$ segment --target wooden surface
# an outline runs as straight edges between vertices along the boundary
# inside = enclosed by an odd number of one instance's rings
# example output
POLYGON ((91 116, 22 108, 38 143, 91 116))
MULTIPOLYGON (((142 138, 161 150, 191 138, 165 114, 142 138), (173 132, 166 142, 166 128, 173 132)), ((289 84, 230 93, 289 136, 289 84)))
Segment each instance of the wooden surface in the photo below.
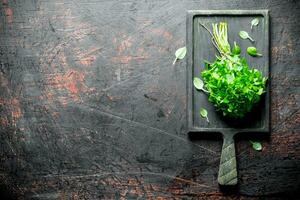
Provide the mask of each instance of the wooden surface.
POLYGON ((0 192, 4 199, 110 199, 262 199, 266 198, 279 199, 291 199, 297 197, 300 184, 300 139, 299 80, 300 48, 299 34, 300 2, 295 0, 283 1, 248 1, 160 0, 145 1, 139 0, 1 0, 0 33, 0 124, 0 192), (269 9, 271 22, 271 133, 269 138, 262 138, 263 149, 260 153, 252 150, 246 136, 236 141, 239 186, 238 190, 230 194, 220 191, 217 181, 218 166, 220 161, 221 141, 206 140, 188 137, 185 133, 186 109, 185 60, 172 65, 174 51, 185 44, 185 35, 186 11, 193 9, 269 9))

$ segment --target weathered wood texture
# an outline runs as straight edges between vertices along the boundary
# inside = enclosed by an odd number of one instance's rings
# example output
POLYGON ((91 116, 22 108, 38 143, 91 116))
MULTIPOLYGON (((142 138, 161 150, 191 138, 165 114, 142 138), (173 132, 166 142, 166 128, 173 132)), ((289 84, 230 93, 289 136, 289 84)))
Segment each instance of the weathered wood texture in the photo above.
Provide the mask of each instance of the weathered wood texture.
POLYGON ((278 198, 296 198, 300 184, 300 144, 299 126, 300 120, 299 100, 300 28, 300 1, 283 1, 248 1, 161 0, 145 1, 137 0, 1 0, 0 35, 0 113, 0 170, 0 194, 21 199, 191 199, 230 199, 267 197, 278 198), (220 191, 217 181, 217 177, 221 148, 221 141, 202 140, 190 140, 185 133, 185 108, 186 102, 185 61, 172 65, 174 51, 185 44, 185 33, 186 11, 193 9, 269 9, 271 21, 271 111, 272 130, 269 139, 263 140, 263 152, 254 152, 247 140, 237 140, 236 149, 240 185, 236 193, 228 195, 220 191))

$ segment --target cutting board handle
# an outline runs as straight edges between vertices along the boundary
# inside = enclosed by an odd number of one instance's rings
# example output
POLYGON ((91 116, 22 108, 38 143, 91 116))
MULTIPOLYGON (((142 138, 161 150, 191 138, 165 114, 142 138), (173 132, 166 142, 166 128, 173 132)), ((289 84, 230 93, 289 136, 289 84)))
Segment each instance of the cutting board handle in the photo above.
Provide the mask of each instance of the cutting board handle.
POLYGON ((233 139, 234 134, 229 132, 225 133, 223 133, 223 143, 221 156, 219 169, 218 178, 218 183, 223 186, 232 186, 237 184, 237 176, 236 157, 235 150, 234 137, 233 139))

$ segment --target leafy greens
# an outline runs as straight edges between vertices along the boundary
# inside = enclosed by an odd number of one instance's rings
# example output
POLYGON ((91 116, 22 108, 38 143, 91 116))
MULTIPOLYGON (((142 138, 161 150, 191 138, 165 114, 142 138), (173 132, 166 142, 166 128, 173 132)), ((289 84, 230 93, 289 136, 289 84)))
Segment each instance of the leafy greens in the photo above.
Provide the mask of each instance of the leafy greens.
POLYGON ((254 47, 248 47, 247 49, 247 53, 251 56, 255 57, 258 56, 262 56, 262 54, 258 53, 256 48, 254 47))
POLYGON ((265 91, 267 78, 263 77, 262 73, 256 69, 250 69, 245 58, 240 56, 240 50, 235 48, 239 47, 235 44, 232 52, 228 41, 227 28, 227 23, 221 22, 218 24, 212 24, 213 30, 212 32, 204 25, 200 23, 211 35, 213 44, 219 52, 220 56, 216 56, 216 60, 212 63, 205 63, 205 70, 201 73, 204 84, 209 93, 209 101, 213 103, 217 110, 222 112, 224 116, 228 116, 234 118, 243 118, 247 113, 251 111, 255 104, 259 102, 261 96, 265 91))

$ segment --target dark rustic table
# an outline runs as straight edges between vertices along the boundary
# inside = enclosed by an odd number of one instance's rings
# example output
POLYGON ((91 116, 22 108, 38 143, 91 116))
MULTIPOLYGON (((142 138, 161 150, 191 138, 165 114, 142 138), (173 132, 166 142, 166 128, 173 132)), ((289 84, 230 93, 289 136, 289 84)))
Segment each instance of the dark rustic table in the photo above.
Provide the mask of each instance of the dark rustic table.
POLYGON ((300 2, 296 0, 253 1, 217 0, 213 1, 195 0, 34 0, 1 0, 0 38, 0 193, 3 199, 188 199, 193 198, 197 199, 282 198, 296 198, 300 187, 300 116, 299 103, 300 25, 300 2), (187 136, 185 130, 186 85, 185 80, 186 65, 184 60, 173 66, 174 53, 177 48, 185 45, 186 27, 186 11, 193 9, 269 9, 271 21, 271 132, 268 138, 256 138, 262 141, 263 149, 260 153, 252 149, 246 136, 236 141, 239 185, 235 191, 221 191, 217 182, 221 145, 221 140, 198 140, 187 136))

